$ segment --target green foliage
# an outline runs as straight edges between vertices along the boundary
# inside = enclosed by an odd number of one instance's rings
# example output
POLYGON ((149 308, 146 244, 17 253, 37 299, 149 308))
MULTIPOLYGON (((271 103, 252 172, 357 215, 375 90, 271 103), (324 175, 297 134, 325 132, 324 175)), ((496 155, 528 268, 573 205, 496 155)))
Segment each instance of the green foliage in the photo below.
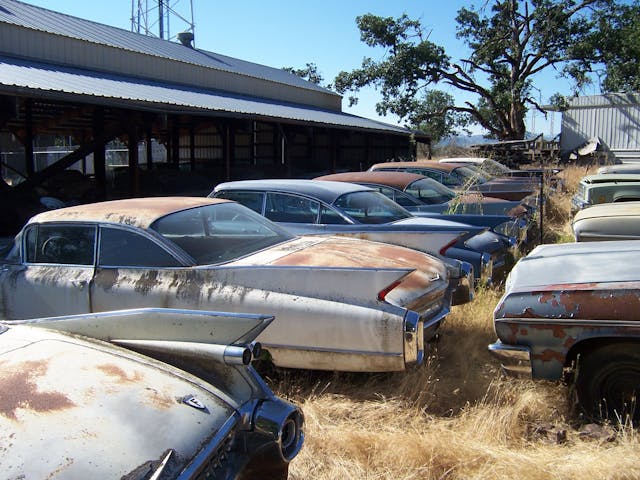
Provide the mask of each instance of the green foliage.
MULTIPOLYGON (((617 4, 615 0, 494 0, 485 2, 481 9, 463 7, 457 14, 457 36, 471 51, 469 57, 455 61, 447 55, 444 48, 430 41, 417 20, 411 20, 405 14, 398 18, 380 17, 370 14, 359 16, 356 20, 361 33, 361 40, 371 47, 383 48, 386 54, 380 61, 364 58, 360 68, 347 72, 340 72, 334 81, 338 93, 356 92, 362 87, 372 85, 380 90, 383 98, 376 107, 380 114, 393 113, 415 125, 423 124, 425 113, 438 114, 435 106, 442 100, 421 92, 433 90, 441 84, 472 95, 476 100, 448 106, 440 114, 460 114, 467 125, 470 120, 486 129, 492 137, 503 140, 525 138, 525 120, 528 109, 533 108, 543 111, 532 92, 532 82, 536 74, 546 69, 555 68, 573 80, 578 88, 589 80, 584 66, 596 57, 590 39, 601 25, 597 16, 617 4), (419 108, 420 101, 427 105, 419 108)), ((429 121, 436 133, 446 131, 455 120, 429 121)))
MULTIPOLYGON (((292 67, 284 67, 281 69, 320 86, 324 80, 323 76, 318 72, 317 67, 314 63, 307 63, 305 68, 299 69, 295 69, 292 67)), ((327 88, 331 88, 330 84, 327 88)))

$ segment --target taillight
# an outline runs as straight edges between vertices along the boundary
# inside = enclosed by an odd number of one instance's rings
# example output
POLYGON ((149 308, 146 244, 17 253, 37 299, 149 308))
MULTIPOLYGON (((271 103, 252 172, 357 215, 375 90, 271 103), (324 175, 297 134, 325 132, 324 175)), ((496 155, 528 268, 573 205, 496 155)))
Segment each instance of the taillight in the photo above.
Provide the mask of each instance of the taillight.
POLYGON ((385 301, 385 299, 388 293, 398 286, 401 282, 400 280, 397 280, 386 287, 379 292, 378 291, 377 299, 380 301, 385 301))

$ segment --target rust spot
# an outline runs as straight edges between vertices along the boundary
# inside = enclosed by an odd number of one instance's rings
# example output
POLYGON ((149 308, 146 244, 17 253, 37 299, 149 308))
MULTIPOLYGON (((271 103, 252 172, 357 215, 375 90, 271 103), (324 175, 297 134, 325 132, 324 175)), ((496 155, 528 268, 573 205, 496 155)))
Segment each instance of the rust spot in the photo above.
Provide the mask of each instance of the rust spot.
POLYGON ((112 377, 116 377, 118 379, 118 383, 124 384, 127 383, 136 383, 142 381, 143 375, 139 371, 135 371, 130 375, 117 365, 109 364, 105 364, 97 367, 97 369, 101 371, 105 374, 112 377))
POLYGON ((562 353, 549 349, 545 349, 542 353, 538 354, 533 354, 531 359, 544 362, 548 362, 555 361, 562 363, 564 363, 564 356, 562 353))
POLYGON ((154 407, 158 409, 167 409, 176 404, 176 399, 162 392, 160 392, 152 388, 148 387, 146 389, 148 394, 145 400, 149 404, 154 407))
POLYGON ((42 360, 40 361, 29 361, 10 365, 6 364, 0 365, 0 415, 13 420, 16 420, 16 412, 19 408, 32 410, 38 412, 46 412, 66 409, 76 406, 67 396, 59 392, 39 392, 37 388, 37 378, 45 375, 48 369, 48 361, 42 360))

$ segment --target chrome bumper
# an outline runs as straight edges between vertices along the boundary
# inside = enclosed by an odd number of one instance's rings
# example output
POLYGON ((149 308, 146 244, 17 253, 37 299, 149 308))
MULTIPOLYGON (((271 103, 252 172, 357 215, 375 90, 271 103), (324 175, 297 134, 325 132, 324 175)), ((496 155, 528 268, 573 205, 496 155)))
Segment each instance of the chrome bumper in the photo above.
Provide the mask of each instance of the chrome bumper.
POLYGON ((517 376, 527 376, 531 377, 532 372, 530 351, 528 347, 516 345, 505 345, 500 341, 489 345, 488 349, 491 354, 501 361, 502 367, 506 373, 517 376))
POLYGON ((473 266, 467 262, 460 262, 458 276, 454 285, 452 285, 452 296, 451 305, 460 305, 471 302, 474 298, 475 294, 475 283, 473 266))

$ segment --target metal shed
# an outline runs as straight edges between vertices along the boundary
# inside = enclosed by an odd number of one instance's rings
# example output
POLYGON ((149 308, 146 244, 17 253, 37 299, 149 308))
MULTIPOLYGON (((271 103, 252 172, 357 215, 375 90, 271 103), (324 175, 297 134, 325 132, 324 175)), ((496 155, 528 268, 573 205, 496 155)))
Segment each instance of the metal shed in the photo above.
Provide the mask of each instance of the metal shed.
POLYGON ((599 149, 609 153, 610 160, 616 159, 624 161, 636 160, 640 161, 640 94, 627 93, 629 94, 608 94, 592 96, 577 97, 570 100, 569 107, 562 115, 562 130, 560 146, 562 154, 566 155, 591 141, 599 140, 599 149))
MULTIPOLYGON (((415 140, 429 144, 430 139, 400 127, 341 112, 342 96, 284 71, 180 44, 104 25, 12 0, 0 0, 0 162, 2 178, 0 193, 13 204, 16 197, 25 202, 41 187, 46 194, 65 196, 50 185, 69 183, 60 177, 72 169, 93 182, 78 201, 173 193, 203 194, 221 180, 278 177, 309 177, 334 171, 366 169, 370 164, 391 159, 407 159, 415 156, 415 140)), ((13 222, 20 224, 25 214, 13 222)), ((13 221, 0 217, 0 223, 13 221)))

